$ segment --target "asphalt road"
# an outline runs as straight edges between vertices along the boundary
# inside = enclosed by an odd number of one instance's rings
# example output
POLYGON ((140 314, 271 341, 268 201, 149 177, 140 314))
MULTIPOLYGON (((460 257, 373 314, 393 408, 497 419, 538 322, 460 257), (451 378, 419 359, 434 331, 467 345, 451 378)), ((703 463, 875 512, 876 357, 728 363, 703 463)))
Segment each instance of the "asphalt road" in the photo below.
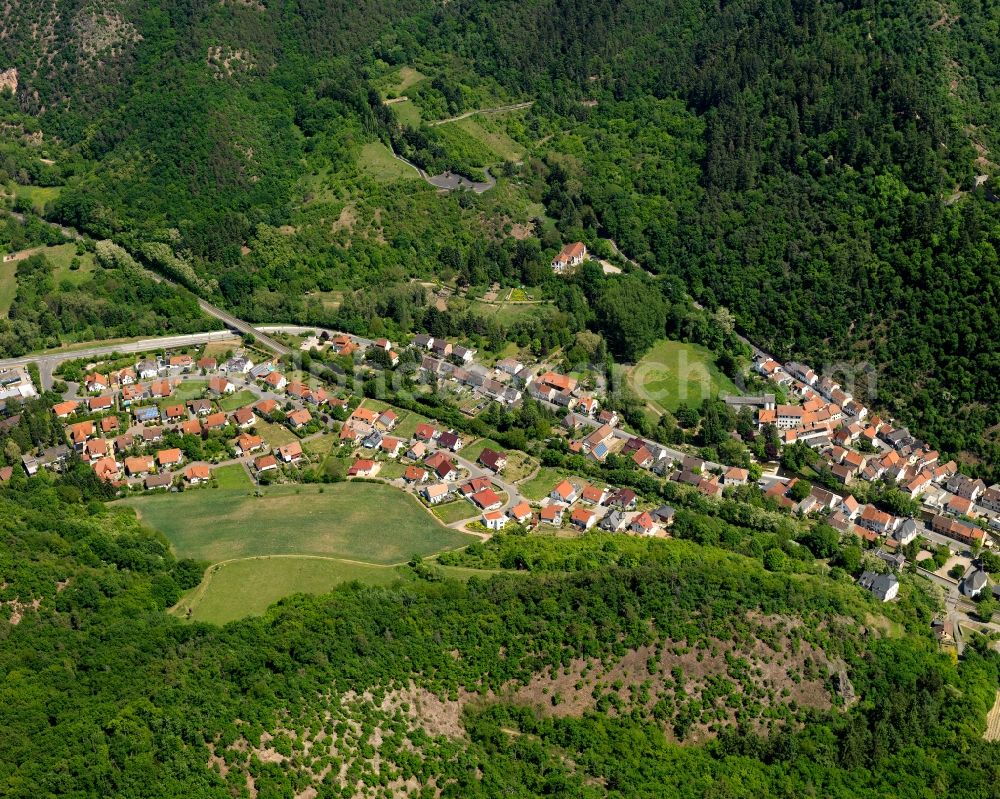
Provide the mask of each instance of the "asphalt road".
POLYGON ((75 350, 63 350, 9 359, 0 360, 0 368, 15 366, 25 366, 30 363, 38 364, 43 389, 46 390, 52 387, 54 370, 63 362, 83 358, 95 358, 116 353, 140 353, 169 348, 204 344, 213 341, 224 340, 233 336, 229 330, 145 339, 139 341, 105 345, 75 350))

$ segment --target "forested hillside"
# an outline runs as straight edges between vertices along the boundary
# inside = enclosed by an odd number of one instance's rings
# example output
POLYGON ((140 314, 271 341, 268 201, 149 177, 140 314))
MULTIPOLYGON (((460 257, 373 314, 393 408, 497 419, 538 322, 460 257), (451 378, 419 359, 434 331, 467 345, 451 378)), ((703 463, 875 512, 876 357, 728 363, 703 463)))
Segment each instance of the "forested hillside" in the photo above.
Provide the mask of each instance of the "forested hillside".
MULTIPOLYGON (((17 67, 19 107, 68 150, 59 177, 66 185, 48 213, 95 236, 114 236, 134 250, 149 239, 167 243, 201 275, 206 287, 251 316, 323 321, 323 312, 301 301, 304 293, 433 275, 452 261, 451 242, 459 242, 461 259, 483 259, 510 282, 533 276, 512 257, 495 257, 505 223, 528 224, 540 200, 555 230, 533 229, 543 251, 561 239, 608 236, 651 272, 680 277, 694 298, 711 309, 726 306, 748 337, 780 356, 800 356, 814 363, 869 363, 877 379, 856 389, 900 416, 940 448, 987 468, 998 460, 1000 412, 998 205, 992 192, 998 137, 998 13, 995 3, 863 0, 835 5, 807 1, 743 0, 723 6, 697 0, 563 3, 550 0, 386 3, 52 3, 17 0, 0 36, 0 67, 17 67), (522 166, 509 162, 495 199, 439 197, 414 180, 374 181, 364 167, 363 147, 390 142, 424 167, 480 174, 484 155, 426 120, 516 100, 534 100, 533 108, 502 132, 524 150, 522 166), (409 115, 382 103, 389 74, 415 63, 425 77, 409 87, 409 115)), ((612 347, 621 359, 637 353, 612 347)))
MULTIPOLYGON (((609 537, 574 542, 510 537, 499 545, 522 570, 455 583, 421 563, 406 580, 388 588, 344 587, 328 597, 287 599, 264 616, 219 628, 182 622, 162 612, 201 577, 201 564, 173 559, 163 539, 140 526, 130 510, 102 505, 103 488, 88 467, 76 463, 63 478, 17 476, 0 494, 0 565, 3 569, 0 669, 0 791, 5 796, 385 796, 389 795, 614 797, 821 796, 990 795, 996 779, 995 746, 979 739, 996 688, 1000 660, 984 643, 969 646, 960 667, 936 650, 919 601, 883 612, 849 581, 765 572, 758 561, 689 543, 609 537)), ((465 553, 469 564, 487 556, 480 546, 465 553)), ((44 404, 25 413, 51 419, 44 404)))

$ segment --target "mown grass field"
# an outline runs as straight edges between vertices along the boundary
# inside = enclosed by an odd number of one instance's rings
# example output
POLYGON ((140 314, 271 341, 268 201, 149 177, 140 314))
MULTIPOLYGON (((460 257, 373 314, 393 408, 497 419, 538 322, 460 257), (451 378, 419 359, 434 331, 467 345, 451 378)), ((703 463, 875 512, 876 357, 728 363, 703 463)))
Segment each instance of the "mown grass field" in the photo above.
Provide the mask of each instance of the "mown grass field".
POLYGON ((204 581, 184 597, 174 609, 175 614, 197 621, 222 624, 250 615, 260 615, 272 604, 283 597, 298 593, 315 594, 327 592, 342 583, 356 580, 373 585, 389 584, 400 577, 397 570, 392 567, 352 563, 331 559, 296 556, 282 557, 275 556, 229 562, 210 567, 204 581))
POLYGON ((674 411, 680 404, 699 405, 703 399, 716 397, 721 393, 740 394, 734 383, 718 369, 714 362, 715 354, 700 345, 664 340, 656 344, 628 373, 628 383, 635 392, 655 409, 674 411))
POLYGON ((17 289, 16 272, 17 266, 17 262, 10 262, 4 263, 0 262, 0 314, 6 316, 14 299, 17 289))
MULTIPOLYGON (((250 490, 254 485, 244 467, 239 464, 231 464, 229 465, 220 467, 213 469, 212 473, 215 480, 220 489, 246 491, 250 490)), ((203 489, 207 491, 212 489, 203 489)))
POLYGON ((412 497, 388 485, 352 482, 323 486, 275 486, 263 489, 263 497, 247 496, 245 491, 213 489, 155 496, 131 498, 123 501, 137 510, 145 523, 165 534, 180 557, 191 557, 212 562, 266 555, 315 555, 380 564, 401 563, 414 554, 426 555, 470 543, 469 536, 441 527, 412 497))
POLYGON ((380 142, 370 142, 363 146, 359 155, 359 166, 362 172, 380 183, 389 183, 400 180, 411 179, 419 179, 417 172, 394 157, 389 149, 380 142))

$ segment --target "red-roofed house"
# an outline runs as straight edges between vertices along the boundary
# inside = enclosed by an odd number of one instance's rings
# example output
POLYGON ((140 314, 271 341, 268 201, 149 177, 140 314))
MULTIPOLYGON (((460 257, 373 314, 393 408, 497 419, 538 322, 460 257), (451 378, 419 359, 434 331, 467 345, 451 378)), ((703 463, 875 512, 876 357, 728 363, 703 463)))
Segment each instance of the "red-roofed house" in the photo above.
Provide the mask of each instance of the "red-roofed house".
POLYGON ((381 467, 379 463, 370 459, 357 459, 352 465, 348 472, 348 476, 355 477, 371 477, 377 474, 381 467))
POLYGON ((564 274, 571 269, 582 264, 586 257, 587 253, 585 245, 581 242, 575 242, 570 244, 566 244, 551 262, 551 267, 554 273, 559 274, 564 274))
POLYGON ((592 511, 584 508, 576 508, 571 515, 571 523, 580 529, 585 531, 590 529, 596 524, 597 518, 596 514, 592 511))

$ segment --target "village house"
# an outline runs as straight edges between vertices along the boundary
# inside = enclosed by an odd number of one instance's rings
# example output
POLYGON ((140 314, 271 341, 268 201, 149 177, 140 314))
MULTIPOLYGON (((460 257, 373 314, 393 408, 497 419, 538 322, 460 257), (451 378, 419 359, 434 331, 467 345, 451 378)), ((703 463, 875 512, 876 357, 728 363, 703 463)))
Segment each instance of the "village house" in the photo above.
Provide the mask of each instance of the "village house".
POLYGON ((206 416, 203 421, 203 430, 208 431, 225 428, 227 422, 226 413, 218 412, 206 416))
POLYGON ((146 474, 152 472, 154 468, 154 460, 152 456, 148 455, 142 455, 138 456, 133 456, 125 458, 125 471, 130 476, 136 476, 146 474))
POLYGON ((412 460, 421 460, 426 456, 427 448, 423 441, 418 440, 411 445, 405 453, 406 457, 412 460))
POLYGON ((563 522, 563 514, 565 510, 565 506, 556 502, 554 502, 541 508, 539 515, 539 519, 543 523, 555 526, 561 526, 563 522))
POLYGON ((484 448, 479 457, 478 462, 495 473, 500 473, 507 464, 507 458, 505 454, 488 448, 484 448))
POLYGON ((119 426, 119 420, 117 416, 106 416, 100 420, 100 428, 103 435, 117 430, 119 426))
POLYGON ((629 511, 635 509, 637 502, 637 496, 635 492, 630 489, 619 489, 607 500, 605 504, 610 507, 616 507, 624 511, 629 511))
POLYGON ((426 459, 425 464, 436 473, 440 480, 449 482, 457 479, 458 473, 454 463, 443 452, 436 452, 426 459))
POLYGON ((405 444, 403 440, 393 437, 385 436, 380 443, 380 448, 388 458, 397 458, 405 444))
POLYGON ((508 516, 519 524, 524 524, 531 521, 532 517, 532 510, 530 505, 523 501, 511 507, 508 511, 508 516))
POLYGON ((403 478, 407 483, 421 484, 427 481, 428 477, 428 472, 416 465, 411 465, 406 468, 403 478))
POLYGON ((273 371, 266 376, 263 381, 272 391, 280 391, 287 386, 288 382, 284 375, 277 371, 273 371))
POLYGON ((221 376, 212 376, 209 381, 209 390, 218 395, 232 394, 236 391, 236 387, 228 378, 221 376))
POLYGON ((245 407, 239 409, 233 413, 232 418, 234 423, 241 429, 247 429, 252 427, 256 424, 257 420, 256 416, 251 408, 245 407))
POLYGON ((256 458, 254 461, 254 469, 259 474, 278 469, 278 463, 275 457, 269 453, 256 458))
POLYGON ((378 430, 385 431, 390 431, 395 427, 398 422, 398 415, 390 409, 385 409, 376 419, 374 425, 378 430))
POLYGON ((239 436, 235 444, 235 450, 238 457, 243 457, 255 451, 262 449, 266 446, 261 436, 244 433, 239 436))
POLYGON ((303 459, 304 455, 301 444, 297 440, 278 447, 278 454, 282 461, 286 463, 293 464, 297 463, 303 459))
POLYGON ((549 496, 553 501, 560 502, 567 504, 571 504, 577 500, 578 494, 576 489, 570 481, 564 479, 557 484, 551 491, 549 496))
POLYGON ((179 448, 172 448, 164 450, 158 451, 156 455, 158 464, 161 469, 173 467, 181 464, 183 460, 183 454, 179 448))
POLYGON ((629 525, 629 529, 633 532, 644 535, 654 535, 657 530, 657 525, 650 513, 646 512, 642 512, 635 516, 629 525))
POLYGON ((96 476, 103 481, 113 481, 119 478, 121 473, 120 466, 114 458, 109 456, 105 456, 93 462, 92 467, 96 476))
POLYGON ((563 246, 559 253, 554 257, 551 263, 551 268, 555 274, 565 274, 570 270, 582 264, 587 256, 587 251, 585 245, 581 242, 574 242, 563 246))
POLYGON ((112 396, 108 395, 104 396, 92 397, 88 399, 88 405, 90 413, 97 413, 106 411, 112 409, 114 400, 112 396))
POLYGON ((508 520, 502 512, 494 510, 483 513, 481 520, 484 526, 491 531, 499 531, 507 524, 508 520))
POLYGON ((597 522, 597 516, 592 510, 580 507, 574 510, 571 515, 571 524, 583 531, 591 529, 597 522))
POLYGON ((278 402, 270 397, 256 402, 253 407, 256 413, 263 417, 268 418, 278 409, 278 402))
POLYGON ((210 467, 205 464, 191 464, 184 470, 183 477, 186 482, 190 485, 197 485, 206 482, 210 479, 210 467))
POLYGON ((446 499, 450 495, 450 490, 449 486, 443 483, 438 483, 425 486, 421 493, 429 505, 437 505, 446 499))
POLYGON ((169 473, 161 473, 146 476, 143 482, 144 489, 148 491, 171 488, 173 483, 173 475, 169 473))
POLYGON ((183 371, 185 372, 191 369, 194 364, 193 358, 190 355, 184 354, 169 357, 168 366, 171 371, 179 372, 183 371))
POLYGON ((584 487, 581 493, 581 499, 585 502, 595 505, 602 505, 608 496, 608 490, 588 485, 584 487))
POLYGON ((146 359, 141 361, 136 364, 136 369, 139 379, 144 380, 157 378, 159 374, 159 369, 158 364, 154 361, 146 359))
POLYGON ((93 393, 99 393, 108 389, 110 385, 110 381, 107 376, 97 373, 87 374, 85 381, 85 386, 88 392, 93 393))
POLYGON ((59 419, 64 419, 73 415, 77 410, 79 403, 73 400, 68 400, 54 404, 52 408, 54 415, 59 419))
POLYGON ((201 422, 197 419, 193 419, 189 420, 186 420, 181 423, 179 430, 182 435, 201 436, 203 431, 202 429, 201 422))
POLYGON ((931 530, 951 538, 969 546, 982 544, 985 538, 985 532, 979 527, 952 517, 938 514, 931 518, 931 530))
POLYGON ((419 441, 428 442, 434 440, 438 434, 437 430, 432 425, 425 423, 421 423, 416 426, 414 434, 414 438, 419 441))
POLYGON ((182 404, 166 406, 161 413, 161 417, 164 422, 176 422, 185 418, 187 414, 186 407, 182 404))
POLYGON ((860 587, 870 592, 878 599, 883 602, 887 602, 893 600, 898 595, 899 589, 899 583, 898 578, 891 574, 879 574, 869 571, 865 571, 859 579, 858 584, 860 587))
POLYGON ((485 488, 469 497, 470 501, 482 510, 486 511, 490 510, 494 510, 501 507, 503 502, 500 496, 491 488, 485 488))
POLYGON ((300 429, 309 424, 312 420, 312 416, 308 410, 304 409, 297 409, 287 415, 287 419, 293 428, 294 429, 300 429))
POLYGON ((372 477, 376 475, 381 468, 381 464, 373 460, 369 459, 359 458, 352 465, 348 471, 348 476, 353 477, 372 477))
POLYGON ((441 433, 438 437, 438 443, 441 447, 449 450, 453 452, 458 452, 463 447, 463 442, 460 436, 452 431, 441 433))
POLYGON ((187 401, 187 406, 190 413, 199 416, 203 416, 212 412, 212 402, 207 399, 195 399, 187 401))
POLYGON ((433 336, 421 333, 414 336, 412 342, 412 346, 421 349, 430 350, 433 346, 435 340, 433 336))
POLYGON ((887 513, 880 511, 872 505, 866 505, 857 522, 859 526, 881 535, 885 535, 895 529, 898 520, 887 513))
POLYGON ((737 486, 746 484, 749 478, 749 470, 741 467, 729 467, 724 473, 722 479, 723 485, 728 486, 736 485, 737 486))

